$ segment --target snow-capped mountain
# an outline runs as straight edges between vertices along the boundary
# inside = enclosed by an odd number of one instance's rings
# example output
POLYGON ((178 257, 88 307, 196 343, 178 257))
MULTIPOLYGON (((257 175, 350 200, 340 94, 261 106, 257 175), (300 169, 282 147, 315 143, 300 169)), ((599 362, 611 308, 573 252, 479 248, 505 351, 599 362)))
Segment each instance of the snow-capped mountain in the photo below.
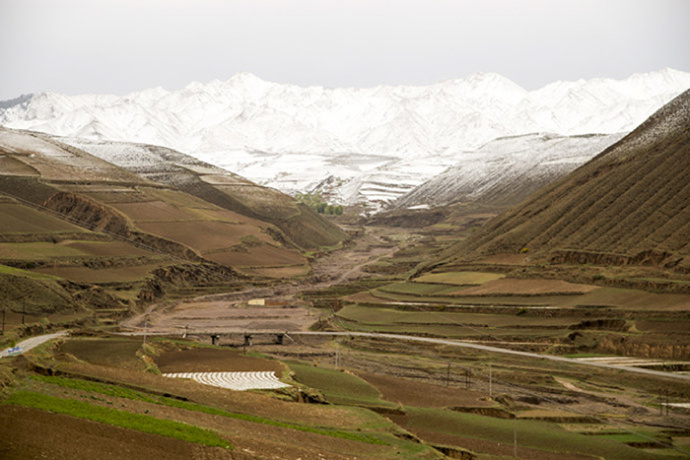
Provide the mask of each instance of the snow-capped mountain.
POLYGON ((307 87, 267 82, 245 72, 226 80, 191 84, 178 92, 155 88, 123 96, 101 95, 66 96, 49 92, 0 102, 0 125, 88 139, 139 142, 170 147, 238 173, 254 181, 289 192, 312 190, 319 186, 339 202, 351 204, 359 202, 382 205, 402 195, 463 159, 465 154, 496 138, 544 132, 566 135, 627 132, 676 95, 690 87, 690 74, 668 69, 657 72, 634 75, 625 80, 596 79, 553 83, 531 93, 498 74, 476 74, 462 80, 449 80, 425 87, 381 86, 367 89, 307 87))
POLYGON ((561 136, 550 134, 533 134, 500 138, 490 142, 475 151, 464 154, 456 165, 435 176, 391 204, 394 208, 411 208, 424 205, 439 206, 459 202, 479 202, 486 205, 505 207, 516 205, 543 186, 567 174, 622 138, 624 134, 610 134, 570 136, 561 136))

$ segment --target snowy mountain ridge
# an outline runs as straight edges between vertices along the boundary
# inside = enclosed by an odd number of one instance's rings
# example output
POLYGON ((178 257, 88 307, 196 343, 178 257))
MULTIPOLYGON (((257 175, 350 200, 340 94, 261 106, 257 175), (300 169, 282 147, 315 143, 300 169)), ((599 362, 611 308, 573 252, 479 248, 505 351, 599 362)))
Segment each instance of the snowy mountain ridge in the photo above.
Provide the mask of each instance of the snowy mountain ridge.
POLYGON ((566 136, 596 133, 626 133, 690 85, 690 73, 667 69, 657 72, 634 75, 624 80, 598 79, 553 83, 535 91, 527 91, 503 76, 491 73, 476 74, 461 80, 446 80, 430 86, 379 86, 367 89, 308 87, 267 82, 249 73, 240 73, 225 81, 215 80, 205 84, 193 83, 178 91, 153 88, 124 96, 102 95, 67 96, 53 93, 42 93, 0 103, 0 125, 86 139, 137 142, 170 147, 245 176, 254 181, 286 191, 309 191, 330 177, 332 199, 346 203, 387 203, 462 160, 463 155, 497 138, 532 133, 553 133, 566 136))

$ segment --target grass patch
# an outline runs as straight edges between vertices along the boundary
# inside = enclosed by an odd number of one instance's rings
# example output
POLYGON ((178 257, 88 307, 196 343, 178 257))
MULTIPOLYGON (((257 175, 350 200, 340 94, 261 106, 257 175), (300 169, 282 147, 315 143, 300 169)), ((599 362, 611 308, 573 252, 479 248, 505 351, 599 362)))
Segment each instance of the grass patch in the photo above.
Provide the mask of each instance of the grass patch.
POLYGON ((96 406, 83 402, 69 399, 65 399, 27 391, 20 391, 11 395, 3 404, 9 404, 49 411, 55 413, 68 415, 110 425, 178 439, 183 441, 216 447, 232 448, 231 444, 213 431, 182 423, 143 415, 126 412, 104 407, 96 406))
POLYGON ((138 369, 143 369, 144 365, 142 361, 137 355, 142 346, 142 340, 138 339, 72 339, 62 344, 60 351, 74 355, 77 358, 92 364, 114 367, 124 367, 138 369))
POLYGON ((68 232, 73 233, 85 233, 89 231, 46 213, 36 210, 24 205, 12 203, 2 203, 0 206, 0 233, 13 233, 38 234, 68 232))
POLYGON ((30 379, 67 388, 114 397, 159 404, 162 397, 157 397, 124 387, 84 380, 57 376, 52 376, 32 375, 30 379))
POLYGON ((393 406, 393 404, 382 400, 380 392, 374 387, 364 380, 356 376, 346 373, 302 364, 290 363, 289 366, 295 373, 295 380, 307 386, 320 390, 326 397, 330 401, 337 404, 350 404, 384 406, 393 406))
POLYGON ((456 289, 455 287, 450 287, 446 285, 436 284, 414 283, 398 283, 378 288, 379 291, 418 296, 425 296, 437 294, 441 294, 441 295, 447 291, 452 291, 456 289))
MULTIPOLYGON (((567 431, 558 426, 548 422, 524 420, 517 419, 517 438, 519 446, 529 447, 552 452, 587 454, 612 460, 652 459, 658 457, 614 440, 598 436, 587 436, 567 431)), ((513 443, 513 420, 499 419, 477 415, 453 412, 445 410, 408 407, 406 411, 410 418, 407 425, 410 429, 416 428, 454 435, 460 433, 465 437, 489 440, 504 443, 509 445, 513 443)))
POLYGON ((36 279, 55 280, 59 279, 58 277, 26 270, 15 268, 0 264, 0 274, 16 276, 21 276, 36 279))
POLYGON ((223 409, 167 397, 148 394, 127 388, 109 384, 56 376, 32 376, 31 378, 45 383, 52 384, 67 388, 114 397, 139 401, 214 415, 245 421, 316 434, 342 439, 364 442, 369 444, 382 445, 387 444, 373 436, 324 428, 312 427, 274 420, 252 415, 230 412, 223 409))
POLYGON ((427 283, 449 284, 452 285, 479 285, 498 279, 505 277, 501 274, 477 272, 464 272, 432 273, 423 275, 415 280, 416 282, 427 283))
POLYGON ((610 354, 588 353, 576 353, 574 354, 567 354, 563 355, 564 357, 574 359, 581 358, 585 358, 604 357, 611 356, 610 354))
POLYGON ((50 242, 30 242, 28 243, 0 243, 0 254, 5 258, 11 259, 36 260, 63 257, 61 258, 76 257, 83 257, 87 255, 84 251, 61 244, 57 244, 50 242))

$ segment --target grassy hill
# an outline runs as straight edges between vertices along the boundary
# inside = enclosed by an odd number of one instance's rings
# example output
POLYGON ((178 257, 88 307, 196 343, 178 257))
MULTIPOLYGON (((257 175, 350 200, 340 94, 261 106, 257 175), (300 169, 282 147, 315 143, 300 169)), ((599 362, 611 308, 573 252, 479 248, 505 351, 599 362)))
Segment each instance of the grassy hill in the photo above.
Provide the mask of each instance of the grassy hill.
POLYGON ((690 183, 690 92, 685 92, 661 109, 627 136, 569 175, 542 189, 525 202, 492 220, 470 238, 452 247, 443 258, 445 263, 476 257, 502 253, 516 253, 536 254, 551 261, 615 265, 634 264, 663 266, 686 274, 690 269, 690 183))

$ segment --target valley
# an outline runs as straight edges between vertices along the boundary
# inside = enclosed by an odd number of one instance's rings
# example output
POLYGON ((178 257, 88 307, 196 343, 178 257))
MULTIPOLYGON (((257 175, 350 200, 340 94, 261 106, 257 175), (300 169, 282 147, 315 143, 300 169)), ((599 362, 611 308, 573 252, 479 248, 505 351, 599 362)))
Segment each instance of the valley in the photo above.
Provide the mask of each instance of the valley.
POLYGON ((690 283, 688 234, 690 90, 660 108, 629 134, 574 136, 522 135, 495 139, 480 150, 498 161, 458 165, 383 212, 370 215, 356 202, 339 213, 319 213, 316 207, 168 147, 0 128, 0 292, 3 299, 0 374, 0 455, 4 458, 48 457, 248 459, 265 458, 657 459, 690 456, 690 283), (524 165, 503 161, 509 155, 531 157, 524 165))
MULTIPOLYGON (((366 225, 350 245, 312 260, 313 275, 235 291, 154 303, 141 313, 118 324, 103 322, 72 330, 71 337, 13 359, 17 370, 6 376, 24 391, 46 396, 30 403, 11 395, 13 423, 3 428, 28 426, 37 407, 56 412, 46 420, 62 418, 60 430, 100 430, 105 439, 122 439, 137 424, 128 420, 126 431, 103 421, 66 417, 53 398, 82 401, 134 414, 187 423, 214 431, 233 445, 232 450, 137 431, 140 438, 158 436, 140 452, 167 455, 190 450, 192 457, 231 458, 277 457, 282 458, 388 458, 393 455, 421 458, 512 458, 515 430, 520 458, 626 458, 665 458, 685 449, 690 413, 669 404, 688 400, 687 383, 671 376, 686 376, 690 365, 687 335, 689 295, 656 293, 603 287, 596 284, 528 277, 535 266, 526 256, 488 260, 462 270, 415 275, 408 267, 423 265, 427 257, 450 244, 447 224, 422 230, 366 225), (288 386, 282 389, 237 392, 193 381, 156 375, 171 372, 219 372, 271 372, 288 386), (617 368, 591 367, 596 357, 636 356, 630 365, 662 373, 627 372, 617 368), (461 341, 470 347, 455 347, 434 337, 461 341), (287 332, 279 345, 276 334, 262 334, 268 330, 287 332), (399 334, 411 334, 413 341, 397 338, 399 334), (554 362, 537 356, 565 358, 554 362)), ((48 446, 18 433, 2 452, 49 452, 71 451, 69 441, 48 446)), ((85 455, 103 448, 88 439, 81 446, 85 455)), ((470 234, 468 227, 453 226, 453 235, 470 234)), ((578 274, 579 266, 564 264, 558 268, 578 274)))

